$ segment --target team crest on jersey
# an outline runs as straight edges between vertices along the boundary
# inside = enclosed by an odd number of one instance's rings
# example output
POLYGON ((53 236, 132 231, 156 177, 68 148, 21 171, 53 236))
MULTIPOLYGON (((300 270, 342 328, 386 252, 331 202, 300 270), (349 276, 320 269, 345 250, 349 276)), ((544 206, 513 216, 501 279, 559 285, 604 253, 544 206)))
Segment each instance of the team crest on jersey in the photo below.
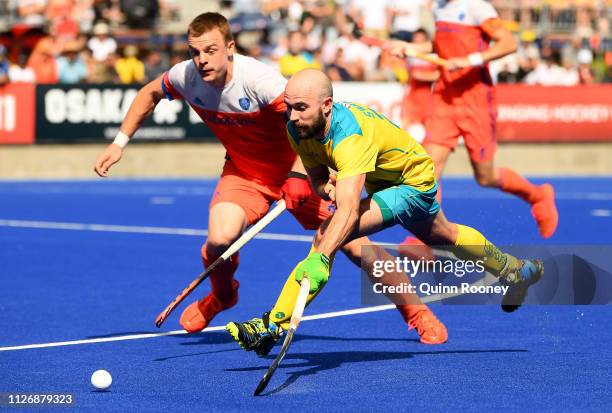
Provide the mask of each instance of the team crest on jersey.
POLYGON ((250 101, 247 97, 243 97, 239 99, 239 103, 240 107, 244 110, 248 110, 250 106, 251 102, 250 101))

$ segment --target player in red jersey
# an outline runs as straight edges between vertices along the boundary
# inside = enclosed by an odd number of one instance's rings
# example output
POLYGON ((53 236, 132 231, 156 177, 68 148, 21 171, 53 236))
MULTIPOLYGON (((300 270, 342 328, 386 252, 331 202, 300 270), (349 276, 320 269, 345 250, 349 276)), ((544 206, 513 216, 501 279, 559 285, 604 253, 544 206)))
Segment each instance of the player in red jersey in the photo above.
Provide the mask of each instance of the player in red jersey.
POLYGON ((558 222, 558 215, 555 203, 553 186, 547 184, 536 186, 509 168, 498 168, 493 164, 496 150, 496 108, 495 91, 487 66, 488 62, 502 57, 515 51, 517 46, 512 34, 506 29, 493 6, 485 0, 438 0, 434 9, 436 32, 433 43, 422 44, 395 42, 392 53, 404 57, 410 49, 420 52, 435 51, 440 57, 448 60, 447 66, 441 69, 441 76, 433 91, 433 113, 426 125, 427 136, 422 144, 435 162, 437 178, 441 175, 448 157, 457 145, 459 136, 463 136, 470 158, 476 180, 482 186, 498 188, 521 198, 529 203, 541 236, 546 239, 554 235, 558 222), (489 41, 495 41, 490 47, 489 41))
MULTIPOLYGON (((406 92, 403 99, 401 116, 404 127, 417 142, 422 142, 425 137, 425 125, 428 119, 431 115, 432 105, 432 85, 439 77, 439 71, 437 67, 431 63, 412 57, 406 59, 406 64, 409 75, 409 87, 406 92)), ((417 44, 431 42, 428 33, 423 29, 418 29, 412 35, 412 42, 417 44)))
MULTIPOLYGON (((302 164, 287 140, 285 124, 286 109, 283 92, 287 82, 280 74, 257 60, 233 52, 235 45, 226 19, 218 13, 204 13, 193 20, 188 29, 188 44, 192 59, 177 64, 163 75, 146 85, 139 91, 122 124, 117 138, 97 159, 95 169, 100 176, 107 176, 109 168, 121 159, 124 147, 146 117, 150 115, 161 99, 183 99, 193 108, 214 133, 227 150, 227 159, 219 182, 212 198, 209 215, 208 238, 202 249, 202 258, 205 266, 211 265, 248 227, 264 216, 274 201, 284 198, 290 211, 305 229, 316 229, 331 213, 329 209, 330 203, 313 194, 302 164)), ((210 274, 211 293, 188 307, 181 316, 180 323, 187 332, 199 332, 207 326, 216 314, 235 305, 238 300, 238 281, 233 278, 240 258, 236 254, 210 274)), ((446 328, 420 300, 415 294, 396 305, 409 326, 417 329, 423 343, 436 344, 445 342, 447 338, 446 328)), ((342 250, 353 263, 361 265, 361 245, 369 245, 367 238, 361 238, 346 245, 342 250)), ((272 313, 271 320, 282 324, 283 318, 272 313)), ((284 288, 279 300, 287 293, 284 288)))

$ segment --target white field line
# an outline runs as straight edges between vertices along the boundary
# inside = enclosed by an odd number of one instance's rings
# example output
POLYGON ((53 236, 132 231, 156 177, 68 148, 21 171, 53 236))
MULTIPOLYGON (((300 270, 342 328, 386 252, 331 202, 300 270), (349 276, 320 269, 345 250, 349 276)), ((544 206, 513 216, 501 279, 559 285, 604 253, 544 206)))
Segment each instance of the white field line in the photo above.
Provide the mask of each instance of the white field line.
MULTIPOLYGON (((184 330, 176 330, 162 333, 154 333, 127 335, 121 336, 99 338, 47 343, 15 346, 4 347, 0 347, 0 351, 10 351, 44 348, 67 346, 73 345, 90 344, 109 342, 144 339, 154 338, 166 336, 187 335, 184 330)), ((359 314, 388 310, 395 308, 394 304, 385 305, 339 311, 307 316, 303 317, 302 321, 307 321, 330 318, 359 314)), ((220 331, 225 329, 224 325, 205 328, 204 332, 220 331)))
POLYGON ((592 216, 601 217, 608 217, 612 216, 612 210, 608 209, 595 209, 590 211, 592 216))
MULTIPOLYGON (((170 332, 139 334, 79 340, 15 346, 0 347, 0 352, 5 351, 9 351, 33 349, 68 346, 73 345, 90 344, 110 342, 154 338, 166 336, 184 335, 188 334, 183 330, 168 331, 170 332)), ((302 317, 302 321, 308 321, 339 317, 384 311, 396 308, 395 304, 389 304, 338 311, 306 316, 302 317)), ((448 294, 434 294, 422 298, 423 303, 429 303, 461 295, 461 293, 450 293, 448 294)), ((486 286, 496 283, 497 279, 488 273, 484 278, 471 284, 477 286, 483 285, 486 286)), ((224 330, 225 326, 215 326, 204 329, 204 332, 220 331, 224 330)))
MULTIPOLYGON (((127 233, 169 235, 198 236, 207 236, 207 230, 187 228, 158 227, 150 226, 133 226, 77 223, 44 221, 18 220, 12 220, 0 219, 0 227, 43 229, 101 232, 127 233)), ((260 233, 254 238, 269 240, 294 241, 312 243, 312 236, 306 235, 285 234, 273 233, 260 233)))

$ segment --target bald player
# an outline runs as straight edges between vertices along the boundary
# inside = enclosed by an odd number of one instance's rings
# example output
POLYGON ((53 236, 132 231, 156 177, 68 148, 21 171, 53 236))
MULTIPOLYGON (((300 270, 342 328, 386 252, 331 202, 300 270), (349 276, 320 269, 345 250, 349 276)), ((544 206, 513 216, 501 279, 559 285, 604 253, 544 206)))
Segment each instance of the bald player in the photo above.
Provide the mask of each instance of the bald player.
MULTIPOLYGON (((293 300, 287 304, 286 312, 291 313, 302 277, 308 277, 311 284, 310 294, 317 294, 328 280, 334 256, 340 247, 351 240, 380 231, 397 224, 412 232, 425 244, 449 246, 459 258, 484 261, 485 268, 509 287, 503 299, 502 306, 505 311, 514 311, 525 299, 528 287, 538 281, 543 273, 543 263, 538 260, 521 260, 502 252, 475 229, 448 221, 436 201, 437 185, 432 159, 411 136, 374 110, 352 103, 334 103, 331 82, 325 74, 312 68, 295 74, 287 84, 284 94, 288 117, 287 129, 289 141, 301 158, 313 188, 322 198, 336 203, 337 209, 334 215, 326 219, 317 230, 312 247, 307 257, 297 264, 292 273, 295 279, 293 300), (336 179, 330 179, 329 167, 337 171, 336 179), (365 186, 368 196, 361 200, 361 193, 365 186)), ((244 349, 266 353, 280 337, 280 326, 262 319, 256 318, 243 323, 230 323, 225 327, 244 349)))

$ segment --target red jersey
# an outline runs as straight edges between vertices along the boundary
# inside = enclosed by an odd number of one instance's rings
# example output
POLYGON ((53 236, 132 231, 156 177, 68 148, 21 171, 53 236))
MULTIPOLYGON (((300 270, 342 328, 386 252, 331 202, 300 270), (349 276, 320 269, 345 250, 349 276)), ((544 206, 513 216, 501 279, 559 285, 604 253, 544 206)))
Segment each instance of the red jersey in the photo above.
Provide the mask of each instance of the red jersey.
MULTIPOLYGON (((499 17, 492 4, 484 0, 454 0, 450 1, 438 0, 437 5, 434 9, 434 15, 436 23, 436 33, 434 39, 434 51, 442 58, 464 57, 472 53, 481 52, 487 49, 490 39, 482 27, 485 21, 499 17)), ((479 67, 472 67, 452 72, 442 69, 440 81, 436 83, 434 91, 443 95, 446 102, 451 104, 453 100, 460 99, 466 103, 485 105, 493 100, 492 80, 487 65, 479 67)))
POLYGON ((239 172, 247 178, 265 184, 282 184, 291 168, 297 156, 290 146, 286 136, 286 106, 284 102, 284 90, 287 80, 270 67, 250 57, 234 54, 233 75, 231 81, 222 88, 211 86, 202 80, 192 60, 184 61, 172 67, 163 77, 162 86, 167 99, 185 99, 193 109, 213 132, 226 149, 228 155, 239 172))

